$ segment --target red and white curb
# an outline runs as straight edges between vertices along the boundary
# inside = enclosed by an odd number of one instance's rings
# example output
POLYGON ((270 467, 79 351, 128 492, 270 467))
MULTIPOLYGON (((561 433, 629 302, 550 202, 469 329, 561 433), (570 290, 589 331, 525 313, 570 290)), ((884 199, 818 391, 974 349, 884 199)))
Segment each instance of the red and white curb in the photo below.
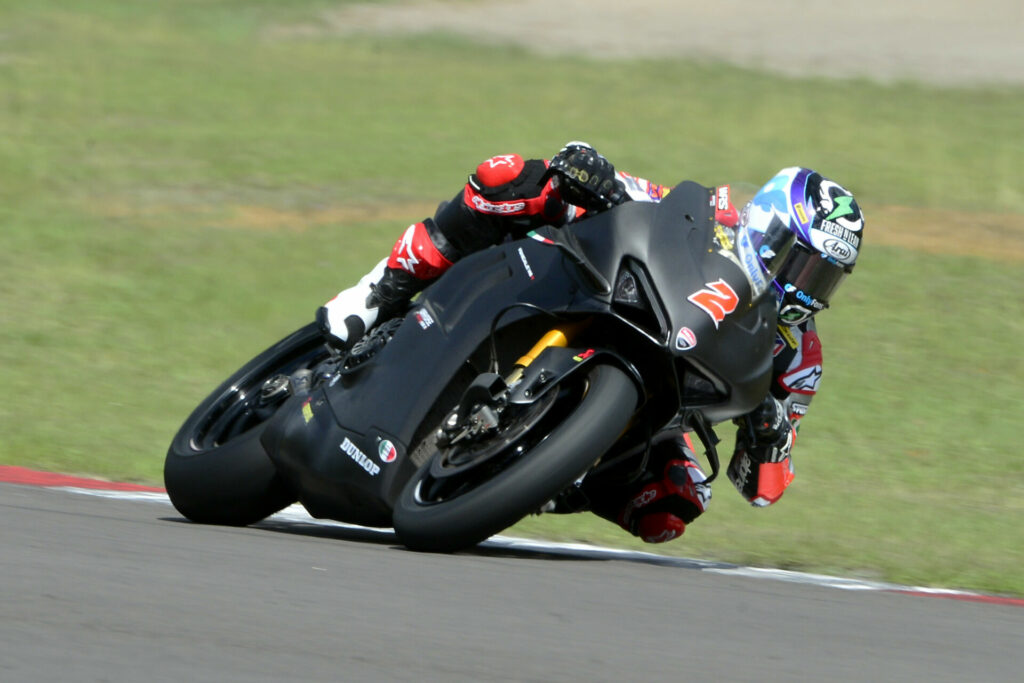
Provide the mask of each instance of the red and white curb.
MULTIPOLYGON (((920 587, 767 568, 748 567, 723 563, 575 543, 560 543, 503 536, 498 535, 487 540, 480 547, 487 549, 529 551, 568 556, 640 562, 691 569, 732 576, 772 580, 854 591, 883 591, 1009 606, 1024 607, 1024 599, 989 595, 974 592, 940 588, 920 587)), ((170 505, 170 501, 164 488, 107 481, 28 469, 14 466, 0 466, 0 483, 34 486, 72 493, 129 501, 153 502, 170 505)), ((383 537, 393 534, 390 530, 365 527, 311 517, 302 506, 295 504, 268 518, 267 522, 281 522, 355 529, 379 534, 383 537)))

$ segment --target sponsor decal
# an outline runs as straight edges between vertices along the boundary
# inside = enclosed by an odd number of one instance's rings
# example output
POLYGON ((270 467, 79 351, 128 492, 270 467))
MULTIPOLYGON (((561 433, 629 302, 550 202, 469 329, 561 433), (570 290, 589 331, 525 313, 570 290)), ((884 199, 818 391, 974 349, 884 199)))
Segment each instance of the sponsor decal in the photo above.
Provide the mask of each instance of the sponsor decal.
POLYGON ((702 289, 686 297, 689 301, 707 313, 712 319, 717 330, 720 322, 724 320, 725 316, 735 311, 739 302, 739 297, 730 285, 720 278, 714 283, 706 283, 706 289, 702 289))
POLYGON ((314 415, 311 406, 312 397, 307 397, 303 403, 301 407, 301 411, 304 418, 306 425, 313 419, 314 415))
POLYGON ((420 262, 413 252, 413 243, 416 227, 413 223, 405 232, 397 245, 395 258, 402 269, 415 275, 415 266, 420 262))
POLYGON ((518 253, 528 275, 531 280, 536 279, 522 248, 518 248, 518 253))
POLYGON ((669 187, 648 182, 647 185, 647 193, 650 198, 655 201, 660 201, 670 193, 671 188, 669 187))
POLYGON ((425 308, 420 308, 415 314, 416 319, 420 327, 425 330, 434 324, 434 320, 430 314, 425 308))
POLYGON ((727 211, 730 205, 729 192, 730 194, 730 187, 728 186, 717 187, 717 209, 721 211, 727 211))
POLYGON ((340 445, 340 449, 351 459, 371 476, 376 476, 380 471, 380 466, 375 463, 371 460, 346 436, 344 440, 340 445))
POLYGON ((717 201, 715 215, 715 220, 727 226, 731 227, 737 224, 739 216, 737 210, 732 205, 730 201, 730 190, 729 186, 717 187, 717 201))
POLYGON ((385 463, 391 463, 395 461, 397 457, 397 450, 392 442, 386 439, 382 439, 378 445, 378 454, 381 461, 385 463))
POLYGON ((798 349, 798 342, 795 335, 789 327, 782 326, 778 328, 778 333, 788 346, 792 349, 798 349))
POLYGON ((818 189, 818 198, 821 212, 826 212, 825 221, 835 221, 842 227, 855 231, 860 231, 863 226, 863 220, 851 194, 841 186, 832 181, 821 179, 818 189))
POLYGON ((807 225, 808 220, 803 203, 798 202, 794 204, 794 209, 797 214, 801 224, 807 225))
POLYGON ((789 421, 793 428, 794 434, 799 432, 801 420, 807 414, 807 405, 794 402, 791 402, 791 405, 789 415, 789 421))
POLYGON ((779 384, 788 391, 795 393, 808 395, 816 393, 822 376, 822 353, 820 339, 814 330, 808 330, 802 336, 799 350, 792 360, 788 370, 778 380, 779 384))
POLYGON ((505 166, 514 168, 517 164, 516 155, 497 155, 483 162, 488 164, 489 168, 493 168, 505 166))
POLYGON ((749 235, 748 230, 740 230, 737 236, 737 250, 742 260, 743 268, 751 284, 755 297, 762 292, 768 287, 768 281, 762 269, 749 235))
POLYGON ((799 369, 780 378, 780 382, 784 387, 793 392, 799 393, 810 394, 816 393, 819 385, 822 374, 822 370, 820 365, 811 366, 799 369))
POLYGON ((639 495, 634 498, 631 505, 635 508, 640 508, 652 502, 657 496, 657 490, 653 488, 648 488, 639 495))
POLYGON ((539 234, 535 231, 531 231, 526 234, 531 238, 544 244, 552 245, 556 243, 552 240, 539 234))
POLYGON ((682 327, 678 332, 675 341, 675 345, 676 349, 684 351, 692 349, 697 345, 697 339, 695 333, 688 327, 682 327))
POLYGON ((790 283, 787 283, 784 288, 787 293, 791 293, 796 299, 817 311, 824 310, 824 305, 819 302, 819 301, 802 290, 798 290, 795 286, 790 283))
POLYGON ((581 362, 589 358, 594 355, 596 349, 590 348, 572 358, 577 362, 581 362))
POLYGON ((745 493, 752 469, 752 461, 747 453, 744 451, 737 454, 727 472, 729 478, 741 493, 745 493))
POLYGON ((825 216, 825 220, 835 220, 844 216, 850 216, 853 212, 853 198, 848 196, 836 198, 836 208, 829 214, 825 216))
POLYGON ((513 214, 524 210, 526 206, 526 202, 514 202, 492 203, 477 195, 472 196, 472 203, 477 210, 482 213, 499 214, 513 214))
POLYGON ((826 220, 822 220, 816 227, 820 231, 844 241, 851 245, 854 249, 859 249, 861 239, 859 234, 855 231, 847 228, 834 221, 826 220))
POLYGON ((836 238, 828 238, 822 245, 825 252, 830 256, 844 263, 853 257, 853 249, 846 243, 836 238))
POLYGON ((835 220, 845 216, 855 214, 852 205, 853 197, 848 195, 843 195, 835 197, 835 209, 826 216, 826 220, 835 220))
POLYGON ((733 250, 733 245, 732 238, 735 233, 731 230, 726 228, 720 224, 716 224, 714 228, 714 240, 720 247, 726 250, 733 250))

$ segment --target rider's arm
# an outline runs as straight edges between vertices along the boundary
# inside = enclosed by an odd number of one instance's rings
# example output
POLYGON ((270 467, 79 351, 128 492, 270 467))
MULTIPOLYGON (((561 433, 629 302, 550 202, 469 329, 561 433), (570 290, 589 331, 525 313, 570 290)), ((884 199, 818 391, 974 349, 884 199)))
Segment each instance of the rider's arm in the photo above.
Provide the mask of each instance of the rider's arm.
MULTIPOLYGON (((510 235, 521 236, 529 230, 545 224, 561 225, 580 216, 582 212, 564 198, 561 193, 572 193, 582 176, 594 188, 642 187, 645 182, 625 175, 631 182, 616 181, 614 168, 588 145, 570 142, 550 161, 538 159, 526 160, 515 154, 493 156, 479 164, 462 189, 452 200, 441 205, 433 216, 409 226, 395 243, 389 257, 356 285, 344 291, 321 308, 317 315, 323 331, 348 346, 376 324, 402 310, 407 301, 464 256, 498 243, 510 235)), ((612 193, 611 199, 601 201, 602 207, 625 200, 625 195, 612 193)), ((589 192, 577 186, 578 193, 589 192)))
POLYGON ((738 426, 735 450, 727 471, 728 477, 744 497, 754 506, 767 506, 777 501, 794 478, 791 453, 799 423, 806 413, 809 402, 817 391, 822 373, 822 356, 820 342, 812 320, 799 327, 792 328, 780 326, 774 350, 775 369, 773 376, 771 392, 758 409, 736 421, 738 426))
POLYGON ((524 160, 518 155, 499 155, 486 160, 480 164, 462 189, 452 200, 441 205, 433 216, 409 226, 394 244, 390 256, 353 287, 343 291, 318 311, 317 319, 330 342, 333 338, 347 347, 376 324, 402 311, 409 299, 442 274, 462 257, 501 242, 507 235, 524 233, 529 229, 546 223, 561 224, 570 218, 571 208, 554 192, 551 181, 546 175, 548 162, 541 160, 524 160))

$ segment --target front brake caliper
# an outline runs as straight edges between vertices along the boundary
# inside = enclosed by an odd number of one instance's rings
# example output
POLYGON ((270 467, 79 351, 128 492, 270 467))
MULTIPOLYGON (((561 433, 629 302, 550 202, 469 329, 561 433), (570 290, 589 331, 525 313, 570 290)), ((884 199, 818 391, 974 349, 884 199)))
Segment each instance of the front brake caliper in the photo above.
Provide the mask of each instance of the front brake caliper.
POLYGON ((494 373, 485 373, 478 376, 464 393, 459 405, 445 420, 437 436, 437 442, 440 447, 447 447, 465 438, 478 438, 492 432, 498 428, 501 413, 507 403, 508 387, 502 377, 494 373))

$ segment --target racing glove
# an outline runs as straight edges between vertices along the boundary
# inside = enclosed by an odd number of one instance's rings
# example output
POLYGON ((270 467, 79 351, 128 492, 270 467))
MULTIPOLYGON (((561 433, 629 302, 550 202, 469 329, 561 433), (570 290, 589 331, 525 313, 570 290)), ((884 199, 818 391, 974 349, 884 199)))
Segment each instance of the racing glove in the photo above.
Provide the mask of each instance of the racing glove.
POLYGON ((795 431, 788 419, 782 402, 769 394, 755 410, 735 421, 739 428, 736 439, 736 448, 727 471, 727 476, 744 498, 753 505, 760 507, 769 505, 777 501, 794 478, 791 457, 791 451, 795 438, 795 431))
POLYGON ((617 179, 614 166, 591 146, 584 142, 574 141, 567 144, 551 159, 548 169, 547 176, 551 177, 553 186, 565 202, 589 211, 602 211, 629 200, 623 183, 617 179))

